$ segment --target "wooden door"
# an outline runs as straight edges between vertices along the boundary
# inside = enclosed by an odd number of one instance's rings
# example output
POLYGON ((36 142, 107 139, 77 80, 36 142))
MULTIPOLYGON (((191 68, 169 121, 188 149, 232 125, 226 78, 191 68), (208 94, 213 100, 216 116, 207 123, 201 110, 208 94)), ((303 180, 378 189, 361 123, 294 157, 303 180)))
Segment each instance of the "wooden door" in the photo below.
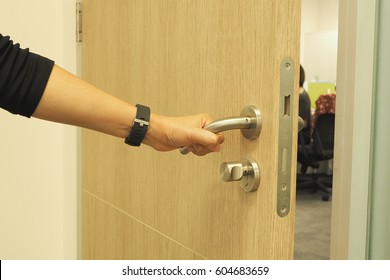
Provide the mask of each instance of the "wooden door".
MULTIPOLYGON (((83 0, 83 79, 131 103, 147 104, 155 113, 169 115, 184 115, 206 112, 216 119, 239 115, 244 105, 255 104, 261 111, 263 124, 260 136, 254 140, 246 140, 239 131, 226 132, 222 152, 200 157, 189 155, 183 156, 178 151, 159 153, 146 146, 134 148, 125 145, 121 139, 89 131, 83 131, 83 216, 82 253, 84 259, 292 259, 293 253, 295 198, 295 156, 291 158, 290 205, 288 215, 282 217, 277 213, 279 156, 279 117, 281 110, 281 64, 284 58, 291 57, 295 69, 299 69, 299 47, 300 1, 287 0, 83 0), (241 160, 248 157, 255 159, 261 167, 261 182, 257 192, 245 193, 237 182, 224 183, 220 178, 218 170, 222 162, 241 160)), ((288 132, 293 142, 289 155, 296 155, 296 125, 288 132)), ((292 98, 291 112, 296 123, 298 98, 292 98)), ((294 71, 294 84, 298 85, 299 71, 294 71)))

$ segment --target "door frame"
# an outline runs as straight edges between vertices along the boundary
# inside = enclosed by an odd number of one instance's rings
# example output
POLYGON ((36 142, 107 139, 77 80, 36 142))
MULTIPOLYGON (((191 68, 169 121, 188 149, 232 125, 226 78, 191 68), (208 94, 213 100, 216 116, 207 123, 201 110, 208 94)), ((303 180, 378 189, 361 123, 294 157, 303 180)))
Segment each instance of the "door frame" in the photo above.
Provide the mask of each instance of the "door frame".
POLYGON ((365 0, 345 0, 339 2, 339 27, 337 75, 337 98, 336 115, 333 186, 331 226, 331 240, 330 259, 367 259, 370 221, 370 207, 372 143, 372 133, 374 117, 375 59, 375 50, 377 11, 377 1, 365 0))

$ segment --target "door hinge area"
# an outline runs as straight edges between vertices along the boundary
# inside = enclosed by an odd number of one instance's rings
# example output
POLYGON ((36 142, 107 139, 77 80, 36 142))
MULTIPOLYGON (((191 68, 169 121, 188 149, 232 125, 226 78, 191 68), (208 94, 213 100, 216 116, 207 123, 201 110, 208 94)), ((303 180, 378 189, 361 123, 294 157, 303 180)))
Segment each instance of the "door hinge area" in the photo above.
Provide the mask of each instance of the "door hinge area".
POLYGON ((76 2, 76 42, 82 42, 82 3, 80 2, 76 2))

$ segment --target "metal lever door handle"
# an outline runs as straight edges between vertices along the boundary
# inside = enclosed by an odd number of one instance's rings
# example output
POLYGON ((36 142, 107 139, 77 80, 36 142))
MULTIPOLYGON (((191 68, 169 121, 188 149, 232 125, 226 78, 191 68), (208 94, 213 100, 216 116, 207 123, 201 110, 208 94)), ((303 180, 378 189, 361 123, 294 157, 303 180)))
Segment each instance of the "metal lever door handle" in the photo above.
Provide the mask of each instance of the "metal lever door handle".
POLYGON ((260 170, 259 166, 255 160, 251 159, 245 159, 240 162, 225 162, 221 164, 220 169, 220 174, 222 179, 226 182, 235 181, 239 181, 242 188, 247 192, 252 192, 256 191, 260 183, 260 170))
MULTIPOLYGON (((252 105, 247 105, 242 111, 240 117, 232 117, 220 119, 212 122, 203 128, 213 133, 217 133, 229 130, 240 129, 243 136, 247 139, 256 139, 259 135, 261 131, 261 115, 259 109, 252 105)), ((179 150, 183 155, 187 154, 191 151, 186 147, 184 147, 179 150)))
POLYGON ((302 118, 298 116, 298 132, 299 132, 303 129, 304 125, 304 122, 302 118))

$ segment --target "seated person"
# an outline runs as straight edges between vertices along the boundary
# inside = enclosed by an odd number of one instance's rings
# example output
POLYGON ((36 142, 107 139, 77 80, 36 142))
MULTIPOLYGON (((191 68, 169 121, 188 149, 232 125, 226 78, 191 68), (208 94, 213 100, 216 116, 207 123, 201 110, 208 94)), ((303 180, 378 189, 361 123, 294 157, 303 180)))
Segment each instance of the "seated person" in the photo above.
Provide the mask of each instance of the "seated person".
POLYGON ((303 86, 305 79, 305 73, 303 68, 300 64, 300 69, 299 90, 299 116, 303 119, 304 125, 302 130, 300 131, 303 133, 305 141, 306 144, 310 144, 311 140, 311 103, 309 95, 303 87, 303 86))

